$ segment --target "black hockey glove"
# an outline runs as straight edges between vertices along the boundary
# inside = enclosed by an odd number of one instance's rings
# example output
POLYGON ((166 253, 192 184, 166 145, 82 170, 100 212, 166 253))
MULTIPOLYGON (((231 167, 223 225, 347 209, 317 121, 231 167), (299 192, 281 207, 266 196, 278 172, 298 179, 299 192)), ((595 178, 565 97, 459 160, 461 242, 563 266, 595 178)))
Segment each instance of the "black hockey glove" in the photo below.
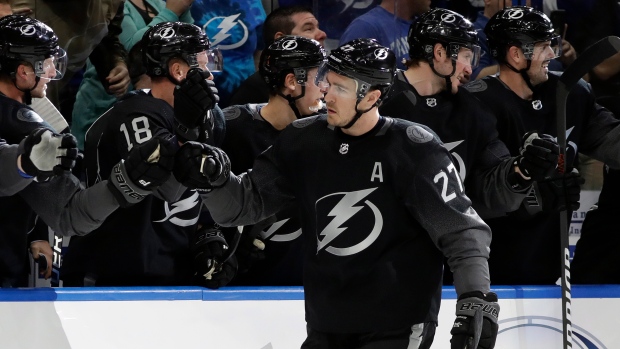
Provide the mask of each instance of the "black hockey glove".
POLYGON ((556 174, 549 179, 537 183, 536 188, 540 193, 542 200, 542 210, 548 212, 555 212, 567 210, 576 211, 580 206, 580 195, 581 185, 585 184, 585 179, 581 177, 578 171, 574 168, 573 172, 566 174, 556 174))
POLYGON ((121 206, 122 207, 127 207, 139 202, 152 191, 167 181, 171 174, 174 164, 174 147, 170 142, 156 138, 152 138, 144 143, 132 148, 126 160, 122 160, 117 164, 113 168, 108 181, 108 186, 121 206))
POLYGON ((174 174, 175 178, 186 187, 199 190, 208 190, 223 186, 227 181, 230 175, 230 161, 227 155, 219 148, 196 142, 187 142, 176 152, 174 174))
POLYGON ((37 128, 30 133, 19 145, 18 154, 21 154, 21 166, 25 173, 30 176, 35 177, 37 181, 47 181, 54 175, 60 175, 65 171, 71 171, 75 164, 76 159, 78 155, 77 144, 75 137, 69 133, 63 134, 58 134, 46 128, 37 128))
POLYGON ((211 76, 210 72, 194 68, 187 73, 186 78, 175 88, 174 94, 175 127, 178 138, 183 141, 194 141, 205 142, 213 137, 213 132, 214 122, 210 111, 219 100, 218 91, 213 80, 206 80, 211 76))
POLYGON ((553 174, 557 166, 560 150, 558 143, 553 137, 545 134, 539 134, 535 132, 527 132, 523 138, 523 144, 520 150, 520 155, 515 159, 515 163, 526 178, 535 181, 541 181, 553 174))
POLYGON ((456 318, 452 330, 451 349, 490 349, 494 348, 498 331, 498 326, 497 322, 500 309, 496 293, 490 292, 485 295, 479 291, 462 294, 457 301, 456 310, 456 318), (474 347, 476 339, 478 341, 478 346, 474 347))
POLYGON ((203 227, 196 232, 194 240, 192 244, 192 251, 194 258, 194 264, 196 283, 210 288, 215 289, 224 286, 229 283, 236 274, 237 270, 237 262, 234 254, 228 258, 230 254, 229 246, 220 229, 213 227, 209 228, 203 227))
POLYGON ((235 254, 237 258, 239 273, 247 273, 255 263, 263 260, 266 258, 264 250, 265 246, 259 235, 262 225, 259 227, 260 223, 251 227, 254 228, 250 230, 244 227, 243 233, 240 233, 237 227, 231 228, 224 228, 223 232, 228 241, 234 241, 235 237, 239 239, 235 254))

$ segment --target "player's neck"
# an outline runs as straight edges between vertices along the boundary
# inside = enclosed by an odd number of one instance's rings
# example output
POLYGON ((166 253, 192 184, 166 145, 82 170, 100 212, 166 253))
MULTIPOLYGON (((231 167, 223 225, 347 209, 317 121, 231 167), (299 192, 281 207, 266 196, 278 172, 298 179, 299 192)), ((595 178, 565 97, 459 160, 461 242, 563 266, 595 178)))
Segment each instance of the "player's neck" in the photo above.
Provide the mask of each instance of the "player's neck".
POLYGON ((428 64, 424 62, 420 62, 419 65, 409 67, 404 73, 410 85, 413 86, 420 96, 428 96, 435 95, 445 90, 445 79, 438 76, 433 72, 428 64))
POLYGON ((529 87, 523 78, 520 73, 515 72, 508 68, 501 65, 499 76, 500 81, 521 98, 525 100, 531 100, 533 95, 533 91, 529 87))
POLYGON ((296 116, 294 112, 289 105, 287 100, 280 96, 270 96, 268 104, 263 107, 260 112, 261 116, 268 122, 277 130, 282 130, 292 122, 296 120, 296 116))
POLYGON ((0 93, 4 94, 7 97, 17 101, 21 103, 23 103, 23 99, 24 93, 16 88, 13 83, 14 82, 7 82, 4 78, 0 83, 0 93))
POLYGON ((174 97, 173 93, 174 89, 174 85, 166 78, 160 78, 156 79, 152 79, 151 94, 156 98, 161 99, 165 101, 172 106, 174 106, 174 97))

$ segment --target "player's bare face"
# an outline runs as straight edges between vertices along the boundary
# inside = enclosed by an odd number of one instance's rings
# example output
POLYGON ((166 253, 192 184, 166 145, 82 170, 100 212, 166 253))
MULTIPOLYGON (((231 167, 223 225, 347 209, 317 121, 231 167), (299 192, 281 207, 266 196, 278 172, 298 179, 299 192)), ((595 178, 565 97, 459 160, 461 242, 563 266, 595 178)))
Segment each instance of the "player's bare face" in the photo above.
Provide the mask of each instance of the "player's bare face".
POLYGON ((454 74, 451 78, 452 86, 452 93, 456 93, 460 85, 468 82, 470 77, 472 73, 472 64, 474 61, 474 54, 471 49, 461 47, 456 62, 456 66, 454 74))
POLYGON ((300 99, 296 101, 296 104, 298 109, 302 115, 307 116, 315 113, 322 108, 323 104, 322 100, 324 96, 323 92, 321 90, 315 81, 318 70, 318 68, 313 68, 308 70, 307 75, 307 81, 305 84, 305 89, 304 96, 300 99))
POLYGON ((39 76, 38 83, 37 80, 37 75, 29 64, 26 68, 26 86, 29 86, 25 89, 32 89, 30 92, 31 96, 37 98, 42 98, 46 97, 46 93, 47 85, 56 75, 56 70, 53 62, 53 58, 47 58, 43 63, 43 69, 39 76))
POLYGON ((534 44, 534 49, 532 55, 531 64, 528 73, 530 80, 533 85, 540 84, 548 79, 548 67, 551 60, 556 57, 556 53, 551 46, 551 41, 546 41, 534 44))
POLYGON ((327 75, 326 80, 326 86, 322 86, 324 92, 326 92, 325 97, 328 118, 327 119, 328 123, 333 126, 338 127, 346 126, 353 118, 355 114, 357 84, 355 80, 342 76, 330 71, 327 75))
POLYGON ((315 16, 310 13, 303 12, 301 13, 297 13, 291 16, 291 19, 295 25, 290 34, 304 37, 318 41, 323 47, 326 36, 326 33, 319 29, 319 24, 315 16))

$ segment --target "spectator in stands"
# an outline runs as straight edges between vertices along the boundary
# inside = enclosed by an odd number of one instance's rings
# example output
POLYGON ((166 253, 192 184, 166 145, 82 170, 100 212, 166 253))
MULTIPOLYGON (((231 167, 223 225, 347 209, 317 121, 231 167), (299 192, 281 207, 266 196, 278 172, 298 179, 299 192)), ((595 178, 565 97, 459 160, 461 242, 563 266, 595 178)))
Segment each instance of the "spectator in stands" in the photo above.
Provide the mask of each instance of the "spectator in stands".
POLYGON ((353 20, 347 28, 340 38, 340 45, 351 40, 358 38, 374 38, 381 44, 387 46, 395 52, 397 59, 397 64, 398 68, 405 69, 404 61, 409 58, 409 47, 407 41, 407 34, 412 21, 415 17, 430 10, 430 0, 383 0, 380 4, 363 15, 353 20))
POLYGON ((84 150, 84 141, 85 133, 95 120, 112 106, 116 100, 128 91, 130 79, 126 64, 126 51, 130 50, 135 43, 139 41, 147 29, 161 22, 178 21, 193 23, 189 10, 192 0, 169 0, 165 2, 161 0, 127 0, 122 15, 115 20, 118 39, 120 43, 119 52, 123 51, 122 58, 108 53, 101 53, 108 67, 112 67, 109 75, 101 74, 99 69, 93 63, 93 56, 90 57, 77 95, 73 113, 72 131, 78 140, 78 146, 80 150, 84 150))
POLYGON ((220 106, 225 107, 229 106, 232 94, 239 87, 243 81, 256 72, 257 63, 260 52, 264 47, 262 37, 262 27, 266 17, 261 0, 196 0, 191 9, 196 24, 202 28, 210 39, 214 48, 219 49, 223 57, 223 70, 213 72, 216 85, 220 94, 220 106))
MULTIPOLYGON (((319 23, 309 8, 294 6, 292 7, 279 7, 269 14, 266 19, 263 28, 263 38, 265 47, 267 47, 275 40, 286 35, 295 35, 317 40, 322 46, 326 37, 325 32, 319 29, 319 23)), ((245 80, 234 93, 230 101, 230 105, 240 105, 250 103, 266 103, 269 99, 269 88, 262 77, 259 72, 256 72, 245 80)))

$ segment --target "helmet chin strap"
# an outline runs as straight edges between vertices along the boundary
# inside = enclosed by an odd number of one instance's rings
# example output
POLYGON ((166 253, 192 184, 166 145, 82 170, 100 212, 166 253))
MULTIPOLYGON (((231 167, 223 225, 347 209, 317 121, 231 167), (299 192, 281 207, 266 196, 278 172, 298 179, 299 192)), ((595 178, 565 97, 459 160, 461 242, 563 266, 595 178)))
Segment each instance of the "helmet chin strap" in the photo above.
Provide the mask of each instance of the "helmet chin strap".
POLYGON ((451 59, 452 63, 452 71, 449 75, 445 75, 438 72, 434 67, 434 63, 430 59, 429 64, 434 74, 445 79, 446 83, 446 89, 452 93, 452 86, 451 77, 455 75, 456 69, 456 61, 451 59))
POLYGON ((305 86, 301 84, 301 93, 300 95, 296 97, 292 97, 292 94, 284 95, 282 92, 278 91, 277 94, 287 100, 290 107, 293 111, 297 119, 301 119, 303 117, 302 116, 297 107, 295 102, 305 96, 305 86))
POLYGON ((512 66, 510 63, 506 62, 507 67, 515 72, 520 74, 526 83, 530 90, 534 91, 534 88, 532 84, 528 74, 527 73, 531 66, 531 60, 527 59, 527 67, 524 69, 519 70, 512 66))
POLYGON ((24 93, 23 99, 23 103, 27 105, 33 104, 32 103, 32 98, 31 91, 33 91, 37 87, 40 80, 40 76, 36 76, 35 81, 35 85, 30 89, 23 89, 17 86, 16 80, 17 79, 13 76, 12 80, 15 87, 20 91, 24 93))
POLYGON ((377 106, 378 102, 375 102, 371 107, 367 109, 362 111, 358 110, 358 104, 362 101, 359 97, 356 102, 355 107, 356 113, 350 122, 346 125, 341 127, 343 129, 348 129, 353 126, 362 115, 377 106))

